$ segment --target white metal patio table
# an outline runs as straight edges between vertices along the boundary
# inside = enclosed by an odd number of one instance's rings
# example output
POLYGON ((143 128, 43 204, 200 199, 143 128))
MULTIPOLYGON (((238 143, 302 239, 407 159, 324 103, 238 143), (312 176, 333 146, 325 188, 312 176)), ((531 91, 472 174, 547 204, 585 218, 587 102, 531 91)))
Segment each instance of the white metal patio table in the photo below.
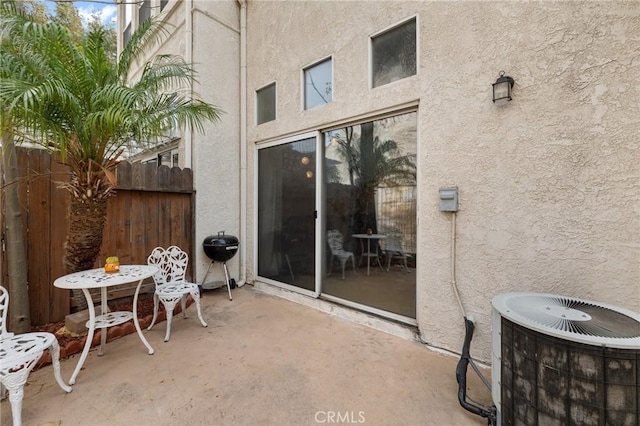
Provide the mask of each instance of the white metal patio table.
POLYGON ((367 258, 367 275, 371 274, 370 273, 370 258, 373 257, 376 259, 381 269, 383 269, 379 259, 378 246, 378 240, 387 238, 387 236, 382 234, 367 234, 352 234, 352 237, 359 239, 361 243, 361 255, 359 265, 362 261, 362 258, 366 256, 367 258), (373 254, 371 251, 371 240, 375 240, 375 251, 373 254), (365 240, 367 241, 367 250, 365 254, 363 241, 365 240))
POLYGON ((81 289, 86 298, 89 312, 88 331, 87 339, 82 353, 77 365, 69 381, 73 385, 85 361, 91 346, 94 334, 95 328, 104 329, 101 335, 101 344, 98 355, 103 355, 107 335, 106 328, 121 324, 133 319, 136 330, 142 342, 147 348, 150 355, 155 352, 142 333, 137 314, 137 304, 140 288, 144 279, 152 276, 158 271, 157 267, 148 265, 121 265, 118 272, 108 273, 102 268, 78 272, 63 276, 54 281, 54 286, 63 289, 81 289), (126 311, 110 312, 107 301, 107 287, 138 281, 133 300, 133 312, 126 311), (101 288, 101 315, 96 316, 94 304, 89 289, 101 288))

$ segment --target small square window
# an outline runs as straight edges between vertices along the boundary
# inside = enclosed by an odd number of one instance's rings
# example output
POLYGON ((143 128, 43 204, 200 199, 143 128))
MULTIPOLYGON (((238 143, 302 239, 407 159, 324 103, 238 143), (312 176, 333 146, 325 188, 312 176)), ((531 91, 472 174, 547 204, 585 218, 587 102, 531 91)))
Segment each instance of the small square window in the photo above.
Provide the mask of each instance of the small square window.
POLYGON ((372 87, 376 87, 390 83, 416 74, 417 66, 416 31, 416 19, 414 18, 390 30, 371 38, 372 87))
POLYGON ((256 91, 257 115, 257 123, 258 125, 263 123, 275 120, 276 116, 276 83, 273 83, 265 87, 256 91))
POLYGON ((332 58, 311 66, 304 70, 304 110, 331 102, 332 100, 332 58))

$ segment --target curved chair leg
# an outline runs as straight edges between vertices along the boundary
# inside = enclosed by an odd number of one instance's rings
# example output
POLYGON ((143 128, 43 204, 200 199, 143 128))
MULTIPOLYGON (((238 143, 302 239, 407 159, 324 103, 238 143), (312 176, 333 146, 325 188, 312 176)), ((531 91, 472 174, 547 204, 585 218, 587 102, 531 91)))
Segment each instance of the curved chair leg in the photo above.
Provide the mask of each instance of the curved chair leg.
POLYGON ((333 264, 334 256, 332 253, 330 260, 329 268, 328 269, 327 273, 327 277, 331 275, 333 267, 333 264))
POLYGON ((153 317, 151 322, 147 329, 147 330, 151 330, 157 319, 158 312, 159 306, 159 296, 155 293, 153 299, 154 302, 153 317))
POLYGON ((171 323, 173 315, 173 308, 172 310, 168 310, 166 313, 166 317, 167 325, 166 332, 164 340, 164 342, 168 342, 170 338, 170 333, 171 323))
POLYGON ((28 368, 20 371, 11 373, 5 377, 6 379, 3 384, 8 389, 13 421, 13 426, 19 426, 22 424, 21 419, 22 402, 24 394, 23 388, 27 380, 27 378, 32 368, 28 368))
POLYGON ((387 262, 387 266, 386 271, 389 272, 392 258, 392 254, 388 251, 386 252, 387 262))
POLYGON ((65 392, 70 393, 72 390, 72 388, 66 384, 63 380, 61 376, 59 357, 60 350, 59 345, 57 339, 54 339, 50 348, 49 347, 49 351, 51 355, 54 372, 54 376, 56 380, 59 385, 65 392))
POLYGON ((178 302, 182 297, 178 297, 164 299, 161 299, 162 303, 165 308, 166 315, 167 327, 164 342, 168 342, 170 337, 171 323, 173 315, 173 311, 178 302))
POLYGON ((357 272, 355 264, 355 257, 353 254, 351 257, 353 269, 354 270, 354 274, 357 275, 357 272))
POLYGON ((198 317, 203 327, 207 327, 208 326, 206 322, 204 320, 201 311, 201 309, 199 291, 195 291, 190 293, 196 305, 196 309, 198 317))
POLYGON ((186 295, 181 298, 181 303, 183 318, 187 319, 186 307, 187 309, 186 302, 186 295))
POLYGON ((8 389, 14 426, 21 426, 22 423, 21 418, 22 403, 24 395, 24 386, 32 369, 35 367, 37 361, 41 356, 44 350, 42 349, 29 354, 29 358, 24 360, 20 365, 16 365, 16 371, 8 371, 3 368, 3 385, 8 389))
POLYGON ((347 259, 348 258, 341 258, 340 261, 341 261, 342 273, 342 278, 344 281, 345 277, 345 267, 347 259))

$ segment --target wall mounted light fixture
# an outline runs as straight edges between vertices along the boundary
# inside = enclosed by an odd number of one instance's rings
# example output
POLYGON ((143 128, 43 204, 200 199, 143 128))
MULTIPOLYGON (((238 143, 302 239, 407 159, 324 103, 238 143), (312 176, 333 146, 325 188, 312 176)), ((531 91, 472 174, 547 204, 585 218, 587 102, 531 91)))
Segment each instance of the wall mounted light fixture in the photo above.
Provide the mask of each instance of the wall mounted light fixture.
POLYGON ((303 156, 300 161, 301 161, 301 164, 306 165, 308 165, 310 161, 309 157, 305 156, 303 156))
POLYGON ((514 79, 508 76, 505 76, 505 71, 500 71, 499 76, 495 83, 493 83, 493 102, 499 105, 502 105, 511 100, 512 100, 512 89, 514 85, 514 79))

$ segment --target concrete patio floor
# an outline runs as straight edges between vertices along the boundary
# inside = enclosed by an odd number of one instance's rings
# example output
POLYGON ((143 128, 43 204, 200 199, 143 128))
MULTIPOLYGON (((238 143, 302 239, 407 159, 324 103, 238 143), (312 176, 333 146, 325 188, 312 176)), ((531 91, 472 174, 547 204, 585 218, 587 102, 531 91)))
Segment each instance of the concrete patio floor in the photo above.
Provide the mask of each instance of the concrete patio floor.
MULTIPOLYGON (((92 349, 71 393, 67 394, 56 385, 51 365, 32 373, 24 390, 22 416, 24 425, 304 425, 327 424, 406 425, 483 425, 486 421, 463 410, 457 401, 456 358, 433 351, 424 345, 344 320, 281 298, 265 294, 249 286, 233 290, 233 301, 228 300, 226 289, 204 292, 202 299, 203 314, 209 325, 206 329, 199 324, 193 304, 188 310, 189 318, 174 317, 170 342, 163 342, 166 321, 143 333, 156 352, 150 356, 135 333, 107 343, 105 356, 98 357, 96 348, 92 349)), ((469 392, 476 399, 487 402, 490 394, 470 369, 469 392)), ((61 362, 62 376, 67 382, 79 358, 79 354, 61 362)), ((12 425, 10 402, 6 399, 1 402, 1 426, 12 425)))

